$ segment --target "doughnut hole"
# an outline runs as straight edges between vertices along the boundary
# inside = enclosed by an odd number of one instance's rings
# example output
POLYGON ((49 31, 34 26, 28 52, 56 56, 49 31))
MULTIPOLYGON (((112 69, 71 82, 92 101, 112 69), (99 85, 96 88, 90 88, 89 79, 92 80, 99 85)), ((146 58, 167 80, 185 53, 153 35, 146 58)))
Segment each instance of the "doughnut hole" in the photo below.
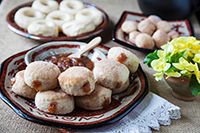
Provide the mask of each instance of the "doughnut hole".
POLYGON ((155 45, 154 42, 153 38, 149 35, 145 33, 141 33, 136 37, 135 42, 136 46, 142 48, 146 48, 150 49, 154 48, 155 45))
POLYGON ((157 48, 158 47, 159 48, 163 45, 167 43, 170 39, 167 34, 167 33, 162 30, 158 30, 152 35, 154 36, 152 36, 155 42, 157 48))

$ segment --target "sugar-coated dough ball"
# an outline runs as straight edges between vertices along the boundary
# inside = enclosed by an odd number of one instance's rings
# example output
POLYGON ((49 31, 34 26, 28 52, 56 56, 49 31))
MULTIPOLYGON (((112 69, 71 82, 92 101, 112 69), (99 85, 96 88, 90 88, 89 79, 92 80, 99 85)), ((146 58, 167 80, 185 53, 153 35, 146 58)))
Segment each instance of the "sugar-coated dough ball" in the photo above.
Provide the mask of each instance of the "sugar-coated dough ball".
POLYGON ((155 42, 156 46, 156 47, 160 48, 161 46, 165 44, 169 41, 169 37, 168 37, 167 33, 162 30, 158 30, 152 35, 154 36, 152 36, 155 42))
POLYGON ((84 5, 82 1, 76 0, 63 0, 60 4, 59 8, 60 10, 70 14, 74 15, 82 9, 84 8, 84 5))
POLYGON ((58 36, 59 30, 58 31, 58 26, 53 22, 45 20, 37 20, 33 22, 28 26, 28 33, 36 35, 49 36, 56 36, 54 37, 58 36))
POLYGON ((151 35, 152 35, 155 30, 156 30, 156 26, 148 19, 144 19, 146 20, 142 20, 138 25, 138 30, 143 33, 145 33, 151 35))
POLYGON ((149 35, 144 33, 141 33, 136 37, 135 42, 136 46, 142 48, 147 48, 152 49, 154 46, 155 45, 154 42, 153 38, 149 35))
POLYGON ((21 8, 16 12, 14 16, 14 20, 18 26, 24 29, 28 29, 27 28, 30 24, 32 22, 36 20, 39 20, 44 18, 45 16, 45 14, 30 7, 24 7, 22 8, 21 8))
POLYGON ((66 114, 71 113, 74 109, 74 99, 73 97, 68 95, 60 90, 50 90, 48 91, 41 91, 37 93, 35 99, 35 103, 36 107, 48 113, 55 114, 66 114))
POLYGON ((21 71, 20 71, 16 74, 14 83, 12 87, 12 91, 18 95, 22 96, 26 98, 34 99, 37 92, 32 88, 27 85, 24 81, 24 70, 23 70, 21 71))
POLYGON ((75 36, 85 33, 90 32, 94 30, 95 30, 95 26, 94 23, 90 22, 91 23, 82 23, 75 20, 74 21, 68 22, 63 24, 62 26, 62 30, 65 35, 70 36, 75 36))
POLYGON ((112 91, 109 89, 99 85, 96 85, 95 89, 90 95, 78 97, 75 97, 75 101, 77 106, 84 109, 89 110, 97 110, 105 108, 107 108, 111 102, 111 99, 112 91))
POLYGON ((156 25, 157 25, 157 29, 163 30, 164 31, 168 33, 172 28, 172 26, 169 22, 165 21, 161 20, 163 21, 159 21, 156 25))
POLYGON ((92 21, 96 26, 102 23, 103 19, 103 15, 102 12, 101 12, 98 10, 94 8, 90 7, 91 8, 85 8, 80 11, 75 15, 75 19, 80 22, 83 23, 88 23, 92 21))
POLYGON ((97 83, 107 88, 111 89, 113 94, 119 93, 127 89, 127 88, 129 84, 129 73, 130 73, 128 69, 125 65, 118 62, 112 59, 103 59, 103 60, 96 62, 94 67, 93 71, 95 78, 97 81, 97 83))
POLYGON ((33 88, 37 91, 41 91, 55 89, 57 87, 58 83, 57 79, 60 73, 60 71, 58 67, 52 63, 47 62, 43 61, 37 61, 30 63, 26 68, 24 74, 24 79, 26 84, 32 88, 33 88))
POLYGON ((170 38, 171 39, 173 39, 179 37, 179 33, 173 30, 169 32, 168 35, 170 38))
POLYGON ((54 11, 50 13, 46 16, 46 20, 49 21, 51 21, 55 23, 59 28, 60 31, 61 29, 61 28, 64 23, 72 21, 74 18, 71 14, 66 13, 62 11, 57 10, 55 11, 54 11))
POLYGON ((137 56, 131 52, 121 47, 112 47, 108 52, 107 58, 109 59, 113 59, 127 66, 132 73, 136 72, 138 68, 139 64, 139 60, 137 56))
POLYGON ((77 96, 83 96, 91 94, 94 91, 95 87, 95 80, 93 74, 88 68, 84 67, 82 67, 74 66, 69 68, 63 72, 62 72, 58 78, 61 89, 65 92, 70 95, 77 96))
POLYGON ((32 6, 32 8, 42 12, 46 14, 48 14, 48 13, 58 9, 58 2, 54 0, 34 0, 32 6))
POLYGON ((129 33, 138 29, 137 28, 138 23, 134 21, 128 20, 124 22, 121 27, 122 31, 128 34, 129 33))
POLYGON ((153 23, 156 25, 160 20, 161 22, 161 18, 158 16, 154 15, 150 15, 147 19, 148 19, 153 23))
POLYGON ((129 41, 133 43, 135 43, 135 40, 138 34, 139 36, 140 32, 136 31, 133 31, 129 33, 129 41))

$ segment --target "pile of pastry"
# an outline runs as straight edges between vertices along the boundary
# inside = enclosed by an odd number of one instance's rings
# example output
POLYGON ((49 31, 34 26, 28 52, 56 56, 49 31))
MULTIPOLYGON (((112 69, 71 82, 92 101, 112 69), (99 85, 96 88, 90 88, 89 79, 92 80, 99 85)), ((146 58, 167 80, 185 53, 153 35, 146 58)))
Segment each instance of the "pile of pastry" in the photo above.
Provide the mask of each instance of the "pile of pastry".
POLYGON ((128 40, 132 43, 136 44, 137 47, 144 48, 152 49, 156 47, 159 48, 163 45, 167 43, 169 41, 179 36, 179 35, 176 31, 172 29, 172 25, 168 22, 163 20, 161 20, 161 18, 155 15, 150 15, 150 16, 139 22, 129 20, 125 21, 124 22, 121 27, 122 31, 127 34, 128 34, 128 40))
POLYGON ((124 91, 128 88, 129 84, 129 74, 137 71, 139 64, 139 60, 136 55, 127 50, 120 47, 114 47, 109 50, 106 60, 105 58, 95 63, 94 69, 92 71, 85 67, 75 66, 71 67, 67 69, 61 73, 60 69, 54 64, 49 62, 41 61, 36 61, 31 63, 27 66, 25 70, 19 71, 16 75, 13 81, 12 90, 16 94, 26 98, 35 99, 35 104, 37 108, 48 113, 55 114, 66 114, 71 112, 74 110, 75 106, 87 110, 97 110, 102 109, 108 107, 111 102, 111 98, 112 94, 116 94, 120 93, 124 91))
POLYGON ((15 13, 14 20, 18 26, 22 28, 27 31, 31 34, 45 36, 51 36, 56 37, 60 34, 58 33, 61 32, 68 36, 75 36, 88 32, 95 30, 96 27, 101 24, 103 20, 103 16, 102 12, 92 7, 86 7, 82 1, 76 0, 64 0, 60 2, 60 5, 57 1, 53 0, 34 0, 31 7, 25 7, 21 8, 15 13))

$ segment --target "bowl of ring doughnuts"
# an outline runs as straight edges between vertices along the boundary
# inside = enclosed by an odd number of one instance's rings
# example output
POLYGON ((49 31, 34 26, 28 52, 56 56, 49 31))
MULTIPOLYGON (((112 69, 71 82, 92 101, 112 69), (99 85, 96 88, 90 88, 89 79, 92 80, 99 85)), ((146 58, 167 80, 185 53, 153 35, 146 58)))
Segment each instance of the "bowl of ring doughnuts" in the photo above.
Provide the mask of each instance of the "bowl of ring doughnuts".
POLYGON ((47 41, 80 40, 89 38, 102 32, 107 28, 109 21, 108 14, 107 16, 106 12, 95 5, 90 3, 83 2, 79 0, 35 0, 32 2, 26 3, 18 6, 9 12, 7 16, 7 20, 9 29, 14 32, 22 36, 32 39, 47 42, 47 41))
POLYGON ((113 34, 113 40, 121 44, 134 49, 147 52, 153 51, 157 49, 160 49, 160 47, 168 42, 174 38, 178 37, 179 36, 189 36, 193 34, 193 31, 191 26, 188 20, 184 20, 170 21, 163 20, 158 16, 154 15, 146 16, 142 14, 126 11, 124 11, 120 19, 116 25, 113 34))
POLYGON ((98 46, 81 56, 80 58, 68 57, 70 54, 75 53, 85 46, 85 43, 81 42, 72 42, 66 41, 60 42, 50 42, 39 46, 27 51, 14 55, 3 62, 0 75, 1 76, 0 85, 0 98, 4 101, 18 114, 24 118, 34 122, 50 126, 54 126, 66 128, 90 128, 116 122, 122 118, 142 101, 144 97, 148 92, 148 85, 146 77, 139 63, 139 60, 135 54, 126 49, 119 47, 114 47, 110 48, 102 45, 98 46))

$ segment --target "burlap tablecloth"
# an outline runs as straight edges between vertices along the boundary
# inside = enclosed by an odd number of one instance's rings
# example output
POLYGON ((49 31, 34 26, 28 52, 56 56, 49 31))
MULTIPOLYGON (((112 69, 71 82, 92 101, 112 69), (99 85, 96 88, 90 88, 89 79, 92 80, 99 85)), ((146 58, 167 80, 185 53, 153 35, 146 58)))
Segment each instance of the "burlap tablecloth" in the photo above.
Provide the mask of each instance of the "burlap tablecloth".
MULTIPOLYGON (((183 133, 181 132, 188 133, 200 133, 200 98, 198 97, 195 101, 191 102, 185 102, 175 99, 171 94, 171 90, 164 80, 159 82, 155 81, 152 75, 153 71, 152 71, 144 65, 142 65, 148 77, 150 85, 150 89, 154 92, 168 100, 170 102, 182 108, 182 119, 175 121, 173 121, 171 126, 166 127, 161 127, 160 132, 165 133, 183 133)), ((21 3, 29 1, 27 0, 4 0, 0 6, 0 62, 1 62, 8 57, 12 55, 21 51, 26 50, 41 43, 34 41, 22 37, 10 31, 7 27, 6 20, 6 16, 9 11, 10 10, 21 3)), ((56 133, 60 131, 56 129, 49 127, 39 125, 28 121, 21 118, 16 114, 4 103, 0 99, 0 133, 56 133)), ((87 1, 92 2, 103 8, 108 14, 113 23, 117 22, 121 14, 124 10, 128 10, 137 12, 141 12, 139 8, 136 0, 89 0, 87 1)), ((193 16, 192 21, 194 28, 197 33, 200 32, 199 26, 195 18, 193 16)), ((141 60, 141 65, 143 59, 145 55, 141 52, 133 51, 141 60)), ((113 45, 115 42, 108 42, 109 45, 113 45)), ((107 33, 111 34, 111 30, 107 33)))

